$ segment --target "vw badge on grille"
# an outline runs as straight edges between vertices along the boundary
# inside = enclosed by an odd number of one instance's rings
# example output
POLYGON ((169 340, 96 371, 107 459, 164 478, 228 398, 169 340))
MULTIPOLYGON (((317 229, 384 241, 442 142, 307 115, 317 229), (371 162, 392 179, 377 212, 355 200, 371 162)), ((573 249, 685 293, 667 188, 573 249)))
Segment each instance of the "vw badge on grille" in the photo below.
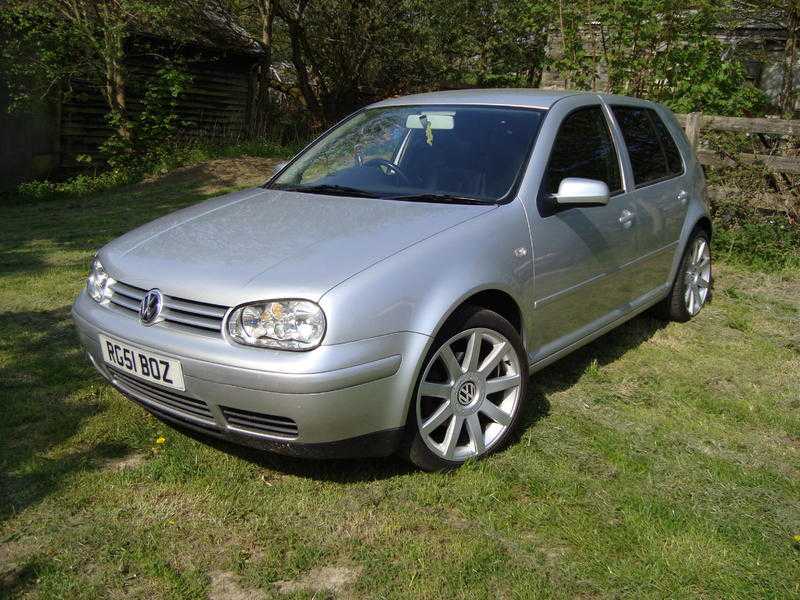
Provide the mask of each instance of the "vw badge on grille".
POLYGON ((140 306, 139 313, 140 319, 143 324, 153 324, 161 312, 163 304, 163 298, 161 292, 157 289, 151 289, 143 296, 140 306))

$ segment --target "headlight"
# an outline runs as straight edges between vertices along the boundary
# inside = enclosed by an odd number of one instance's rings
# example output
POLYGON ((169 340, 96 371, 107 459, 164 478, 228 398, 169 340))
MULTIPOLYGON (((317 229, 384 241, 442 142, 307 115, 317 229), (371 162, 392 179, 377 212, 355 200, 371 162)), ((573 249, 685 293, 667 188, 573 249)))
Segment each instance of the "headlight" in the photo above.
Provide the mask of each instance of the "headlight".
POLYGON ((309 350, 318 346, 324 337, 326 326, 325 316, 321 308, 313 302, 302 300, 280 300, 255 303, 236 308, 230 315, 228 321, 228 333, 235 341, 246 345, 289 350, 309 350))
POLYGON ((105 271, 100 261, 95 257, 92 261, 87 282, 87 290, 89 294, 95 301, 100 302, 110 297, 111 293, 109 287, 110 279, 108 275, 105 271))

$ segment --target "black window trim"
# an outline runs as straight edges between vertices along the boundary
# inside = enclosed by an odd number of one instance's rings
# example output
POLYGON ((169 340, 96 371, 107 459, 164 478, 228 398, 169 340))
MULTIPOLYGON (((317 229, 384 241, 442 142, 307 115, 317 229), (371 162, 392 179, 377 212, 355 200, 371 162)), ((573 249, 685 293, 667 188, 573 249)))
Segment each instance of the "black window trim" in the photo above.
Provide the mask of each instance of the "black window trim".
MULTIPOLYGON (((584 110, 599 108, 607 128, 610 139, 616 155, 620 178, 621 189, 609 193, 609 198, 611 198, 627 193, 627 188, 624 173, 624 166, 622 162, 622 157, 613 132, 613 123, 609 121, 609 117, 602 103, 585 104, 574 108, 561 118, 553 140, 555 142, 563 124, 567 119, 575 113, 584 110)), ((539 187, 537 198, 537 207, 541 218, 546 218, 564 210, 568 210, 574 208, 581 208, 577 205, 569 206, 559 206, 555 211, 548 214, 543 214, 540 200, 551 195, 544 188, 548 171, 552 160, 553 148, 551 147, 546 166, 543 172, 539 187)))
POLYGON ((633 189, 638 190, 684 176, 686 173, 686 162, 682 151, 669 127, 654 108, 647 106, 635 104, 621 104, 617 103, 608 105, 621 135, 623 143, 625 143, 629 161, 631 168, 631 174, 634 184, 633 189), (635 174, 633 171, 633 163, 630 157, 630 151, 624 138, 624 133, 618 119, 613 112, 615 108, 623 108, 644 110, 653 129, 656 134, 656 138, 668 169, 669 167, 669 162, 666 157, 666 153, 661 140, 657 133, 656 125, 653 121, 653 112, 660 119, 670 137, 678 150, 681 162, 681 169, 680 173, 668 175, 641 183, 637 183, 635 174))

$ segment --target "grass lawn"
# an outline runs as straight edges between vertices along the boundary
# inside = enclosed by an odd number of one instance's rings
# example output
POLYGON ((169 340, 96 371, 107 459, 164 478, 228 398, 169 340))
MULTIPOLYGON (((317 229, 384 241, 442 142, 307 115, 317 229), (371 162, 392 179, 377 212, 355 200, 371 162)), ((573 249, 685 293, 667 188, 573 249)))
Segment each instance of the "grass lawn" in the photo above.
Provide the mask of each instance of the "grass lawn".
POLYGON ((665 325, 645 315, 534 376, 520 440, 503 453, 450 474, 417 473, 398 459, 327 462, 307 462, 199 442, 160 423, 106 385, 82 356, 69 316, 70 304, 83 285, 92 252, 108 240, 150 219, 222 191, 263 181, 262 162, 218 161, 89 199, 1 206, 0 234, 0 597, 137 598, 209 597, 216 600, 266 597, 423 598, 649 597, 800 598, 800 549, 791 539, 800 532, 800 275, 766 275, 718 265, 716 299, 692 323, 665 325))

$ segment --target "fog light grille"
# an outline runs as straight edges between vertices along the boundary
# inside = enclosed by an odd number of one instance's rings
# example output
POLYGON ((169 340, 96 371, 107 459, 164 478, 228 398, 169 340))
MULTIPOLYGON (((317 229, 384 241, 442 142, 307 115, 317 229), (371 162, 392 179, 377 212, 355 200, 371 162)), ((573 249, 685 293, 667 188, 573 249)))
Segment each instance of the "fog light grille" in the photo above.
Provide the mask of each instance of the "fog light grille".
POLYGON ((166 388, 148 383, 107 365, 112 374, 114 381, 128 392, 141 400, 157 405, 162 408, 207 421, 211 424, 215 424, 210 409, 204 401, 178 394, 166 388))
POLYGON ((298 433, 298 428, 296 422, 290 418, 219 406, 229 426, 253 432, 270 434, 285 437, 297 437, 298 433))

